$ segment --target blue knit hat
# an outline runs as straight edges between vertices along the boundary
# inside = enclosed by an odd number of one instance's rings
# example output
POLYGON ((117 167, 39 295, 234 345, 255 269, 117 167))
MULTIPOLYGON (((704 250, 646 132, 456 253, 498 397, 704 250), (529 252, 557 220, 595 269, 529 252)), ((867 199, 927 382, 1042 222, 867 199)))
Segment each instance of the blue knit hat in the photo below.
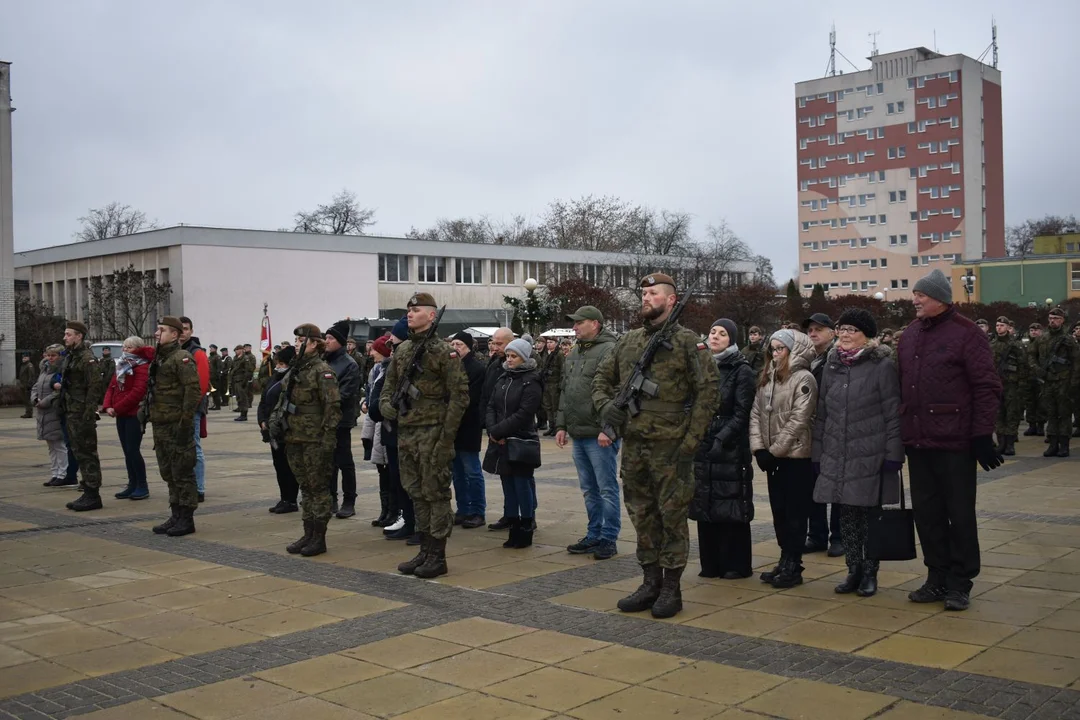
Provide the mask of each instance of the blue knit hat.
POLYGON ((408 339, 408 328, 407 317, 403 317, 399 319, 392 329, 391 334, 401 340, 405 340, 408 339))

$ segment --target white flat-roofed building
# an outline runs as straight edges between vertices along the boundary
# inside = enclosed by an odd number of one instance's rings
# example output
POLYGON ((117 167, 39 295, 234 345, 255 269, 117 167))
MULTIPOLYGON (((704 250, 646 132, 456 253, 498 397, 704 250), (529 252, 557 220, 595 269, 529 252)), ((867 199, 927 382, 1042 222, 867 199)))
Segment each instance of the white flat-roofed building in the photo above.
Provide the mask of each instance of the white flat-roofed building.
MULTIPOLYGON (((332 235, 190 226, 177 226, 112 238, 15 253, 16 280, 63 317, 85 319, 92 278, 107 279, 114 271, 131 265, 162 283, 168 281, 174 290, 167 304, 154 314, 189 315, 203 344, 258 343, 264 302, 268 304, 274 340, 291 339, 292 328, 307 321, 324 327, 341 318, 378 318, 382 311, 399 311, 416 291, 430 292, 438 302, 456 310, 505 310, 504 295, 523 295, 522 284, 530 276, 543 285, 576 276, 599 286, 637 288, 638 274, 652 260, 657 264, 644 271, 676 269, 685 259, 675 257, 645 258, 623 254, 518 246, 468 244, 373 236, 332 235)), ((751 281, 755 269, 751 263, 741 263, 725 272, 709 273, 708 281, 715 289, 751 281)))

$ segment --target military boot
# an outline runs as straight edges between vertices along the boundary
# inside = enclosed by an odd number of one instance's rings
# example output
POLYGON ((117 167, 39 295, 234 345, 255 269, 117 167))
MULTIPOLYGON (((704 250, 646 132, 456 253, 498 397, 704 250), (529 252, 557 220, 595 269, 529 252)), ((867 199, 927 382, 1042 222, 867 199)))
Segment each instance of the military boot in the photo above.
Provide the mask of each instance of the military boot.
POLYGON ((445 553, 447 540, 446 538, 437 539, 435 538, 429 538, 429 551, 423 564, 416 568, 413 574, 417 577, 427 579, 433 578, 447 574, 448 570, 445 553))
POLYGON ((380 467, 382 466, 377 466, 379 478, 380 513, 377 519, 371 521, 372 527, 377 527, 381 528, 386 526, 390 517, 390 492, 386 478, 387 472, 380 467))
POLYGON ((652 617, 663 619, 672 617, 683 609, 680 581, 684 568, 663 569, 663 579, 660 593, 651 608, 652 617))
POLYGON ((1058 446, 1057 457, 1070 457, 1070 435, 1062 435, 1058 437, 1058 446))
POLYGON ((314 520, 312 535, 308 543, 300 550, 300 554, 305 557, 309 557, 321 554, 327 552, 326 537, 327 525, 327 521, 314 520))
POLYGON ((858 588, 862 580, 862 565, 858 563, 848 566, 848 574, 844 581, 834 587, 834 592, 838 594, 849 594, 855 592, 858 588))
POLYGON ((1015 448, 1015 443, 1018 438, 1014 435, 1005 436, 1005 446, 1002 454, 1006 456, 1015 456, 1016 453, 1015 448))
POLYGON ((1055 457, 1058 455, 1059 447, 1059 438, 1055 435, 1050 435, 1046 437, 1049 444, 1047 448, 1043 453, 1043 457, 1055 457))
POLYGON ((1028 428, 1024 431, 1023 436, 1035 436, 1040 434, 1037 428, 1037 423, 1029 423, 1028 428))
POLYGON ((336 517, 340 519, 344 519, 355 515, 355 496, 344 495, 342 501, 341 508, 336 513, 336 517))
POLYGON ((314 520, 303 520, 304 535, 300 538, 286 547, 287 552, 291 554, 297 554, 311 541, 314 530, 314 520))
POLYGON ((177 504, 170 504, 171 514, 170 518, 166 520, 162 523, 153 527, 152 532, 156 534, 165 534, 177 523, 179 516, 179 510, 180 506, 177 504))
POLYGON ((1007 442, 1007 437, 1003 434, 999 434, 997 437, 997 441, 996 450, 999 455, 1004 454, 1007 442))
POLYGON ((70 509, 74 511, 79 512, 101 509, 103 506, 98 490, 87 488, 84 492, 82 496, 72 503, 70 509))
POLYGON ((785 589, 794 587, 803 583, 802 572, 804 568, 801 564, 801 555, 790 554, 785 562, 781 563, 780 570, 773 578, 771 583, 772 587, 779 589, 785 589))
POLYGON ((195 508, 187 507, 179 507, 179 516, 176 522, 166 532, 167 536, 175 537, 182 536, 194 533, 196 530, 193 520, 193 515, 195 508))
POLYGON ((782 551, 780 559, 777 565, 770 571, 765 571, 760 574, 760 580, 764 583, 771 583, 775 577, 775 576, 779 574, 782 566, 785 562, 787 557, 787 553, 782 551))
POLYGON ((427 534, 422 534, 422 540, 418 553, 410 560, 403 562, 398 565, 398 571, 403 574, 408 575, 413 575, 416 569, 425 563, 429 550, 430 542, 427 534))
POLYGON ((663 582, 663 571, 658 564, 643 565, 643 582, 632 594, 619 600, 617 604, 619 610, 625 612, 639 612, 652 608, 660 594, 663 582))
POLYGON ((247 415, 247 410, 237 411, 240 413, 238 417, 234 419, 234 422, 245 422, 248 420, 247 415))

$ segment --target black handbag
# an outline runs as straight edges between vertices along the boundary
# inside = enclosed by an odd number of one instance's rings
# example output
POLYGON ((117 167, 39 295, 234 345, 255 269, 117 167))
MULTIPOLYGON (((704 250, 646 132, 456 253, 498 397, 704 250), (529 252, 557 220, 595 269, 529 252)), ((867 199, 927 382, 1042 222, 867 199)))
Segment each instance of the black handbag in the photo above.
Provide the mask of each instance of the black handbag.
POLYGON ((520 464, 537 468, 541 467, 540 443, 538 438, 525 438, 509 437, 505 439, 509 463, 520 464))
POLYGON ((900 508, 881 508, 885 473, 880 474, 878 506, 870 509, 868 516, 868 524, 866 546, 867 559, 879 561, 903 561, 912 560, 917 557, 913 510, 906 508, 902 471, 899 475, 900 485, 900 508))

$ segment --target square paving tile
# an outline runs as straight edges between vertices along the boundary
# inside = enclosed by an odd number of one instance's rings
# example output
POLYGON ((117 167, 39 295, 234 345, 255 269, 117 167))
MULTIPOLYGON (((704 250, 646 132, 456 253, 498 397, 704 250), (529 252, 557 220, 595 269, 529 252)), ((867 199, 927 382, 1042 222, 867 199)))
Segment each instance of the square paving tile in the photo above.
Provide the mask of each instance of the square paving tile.
POLYGON ((117 602, 123 598, 109 592, 116 588, 109 588, 108 590, 88 589, 67 593, 55 594, 32 598, 28 603, 48 612, 61 612, 117 602))
POLYGON ((54 658, 55 662, 92 677, 153 665, 179 658, 178 654, 141 642, 129 642, 124 644, 100 648, 54 658))
POLYGON ((1006 602, 1059 609, 1080 598, 1080 594, 1060 591, 1018 586, 1009 584, 996 587, 982 595, 981 599, 985 601, 1006 602))
POLYGON ((174 635, 186 630, 210 626, 212 623, 193 616, 184 612, 174 611, 160 613, 143 617, 104 624, 102 628, 133 638, 142 640, 147 638, 174 635))
POLYGON ((156 577, 152 579, 135 581, 107 588, 110 594, 122 599, 139 599, 190 588, 192 584, 173 578, 156 577))
POLYGON ((223 566, 219 566, 206 569, 201 569, 191 572, 174 575, 174 577, 186 582, 203 585, 211 585, 241 579, 262 576, 258 572, 223 566))
POLYGON ((977 601, 973 602, 968 610, 963 613, 965 618, 1018 626, 1025 626, 1033 624, 1054 613, 1055 608, 1028 604, 1020 604, 1008 602, 990 601, 981 598, 977 601))
POLYGON ((841 606, 815 617, 819 621, 894 632, 911 625, 925 618, 925 614, 903 610, 873 607, 863 603, 856 603, 841 606))
POLYGON ((130 642, 130 638, 95 627, 72 627, 59 632, 13 640, 7 643, 12 646, 43 658, 48 658, 130 642))
POLYGON ((227 626, 271 637, 276 637, 317 627, 330 623, 341 622, 340 618, 300 609, 290 609, 273 613, 247 618, 230 624, 227 626))
POLYGON ((173 576, 221 567, 212 563, 191 559, 178 559, 142 567, 145 572, 157 575, 166 576, 173 576))
POLYGON ((42 660, 34 662, 20 664, 5 668, 0 673, 0 698, 6 698, 51 687, 63 685, 85 678, 83 674, 56 663, 42 660))
POLYGON ((888 636, 886 632, 867 628, 846 627, 839 631, 836 625, 812 620, 804 620, 767 635, 766 638, 813 647, 844 652, 851 652, 888 636))
POLYGON ((485 693, 517 702, 554 711, 564 711, 626 688, 625 684, 552 667, 546 667, 534 672, 487 687, 485 693))
POLYGON ((399 670, 413 667, 438 660, 467 651, 465 646, 415 634, 408 634, 344 650, 341 654, 383 666, 399 670))
POLYGON ((92 625, 99 625, 122 620, 144 617, 162 612, 162 608, 151 605, 141 601, 132 601, 128 600, 110 603, 105 605, 94 606, 63 612, 64 616, 77 622, 92 625))
POLYGON ((0 644, 0 668, 5 668, 24 663, 31 662, 38 660, 37 656, 31 654, 22 650, 6 645, 0 644))
POLYGON ((216 583, 213 589, 233 595, 243 595, 248 596, 259 595, 280 590, 302 587, 306 584, 278 577, 262 575, 253 577, 248 577, 216 583))
POLYGON ((736 608, 718 609, 717 612, 687 621, 684 625, 748 636, 757 637, 778 631, 797 622, 796 618, 766 613, 748 611, 736 608))
POLYGON ((216 625, 205 627, 188 629, 175 635, 151 638, 147 641, 152 644, 181 655, 193 655, 265 640, 265 636, 231 627, 216 625))
POLYGON ((942 613, 928 618, 901 630, 901 634, 918 636, 927 638, 985 646, 993 646, 1019 631, 1021 627, 993 622, 988 622, 961 617, 954 614, 942 613))
POLYGON ((684 696, 675 695, 643 687, 631 687, 566 712, 571 716, 585 720, 650 720, 654 718, 670 718, 678 720, 703 720, 714 717, 721 708, 715 704, 684 696))
POLYGON ((391 673, 324 693, 319 696, 330 702, 379 717, 386 717, 415 710, 464 693, 463 689, 404 673, 391 673))
POLYGON ((539 720, 550 717, 549 711, 474 692, 470 692, 417 709, 395 717, 395 720, 449 720, 455 718, 468 718, 472 720, 539 720))
POLYGON ((818 599, 793 596, 783 593, 771 595, 739 606, 740 610, 770 613, 799 618, 810 618, 828 611, 841 607, 840 603, 818 599))
POLYGON ((607 612, 617 608, 617 601, 627 595, 624 591, 601 587, 591 587, 551 598, 551 602, 570 606, 607 612))
POLYGON ((182 720, 189 717, 173 709, 150 700, 141 700, 131 703, 97 711, 79 716, 80 720, 182 720))
POLYGON ((860 650, 858 655, 930 667, 953 668, 970 659, 983 650, 983 646, 938 640, 924 637, 897 634, 885 638, 860 650))
POLYGON ((535 631, 531 628, 482 618, 473 617, 460 620, 421 630, 417 634, 471 647, 480 647, 535 631))
POLYGON ((273 708, 263 709, 237 716, 234 720, 295 720, 299 718, 306 720, 376 720, 373 716, 334 704, 318 698, 306 697, 301 699, 284 703, 273 708))
POLYGON ((1072 631, 1076 632, 1080 632, 1080 610, 1063 609, 1055 612, 1048 616, 1037 622, 1036 626, 1072 631))
POLYGON ((306 608, 311 611, 346 619, 351 619, 406 606, 406 603, 360 594, 350 594, 345 596, 314 603, 306 608))
POLYGON ((167 610, 180 610, 218 602, 232 602, 229 594, 209 587, 196 585, 189 588, 145 598, 144 603, 167 610))
POLYGON ((709 583, 697 586, 683 592, 683 600, 722 607, 730 607, 767 597, 766 593, 755 590, 733 585, 718 585, 709 583))
POLYGON ((876 714, 896 701, 894 697, 844 688, 828 684, 796 679, 784 684, 742 704, 743 709, 792 720, 806 719, 809 708, 828 708, 828 717, 833 720, 863 720, 876 714))
POLYGON ((545 630, 523 635, 487 646, 487 650, 542 663, 557 663, 587 652, 600 649, 610 644, 608 643, 545 630))
POLYGON ((254 678, 237 678, 159 697, 157 701, 201 720, 223 720, 264 708, 271 708, 303 697, 291 690, 254 678))
POLYGON ((190 608, 185 612, 195 617, 215 623, 228 623, 284 610, 283 606, 249 597, 235 597, 224 601, 205 604, 190 608))
POLYGON ((388 669, 340 654, 332 654, 259 672, 255 676, 273 683, 310 695, 315 695, 390 673, 388 669))
POLYGON ((486 569, 474 570, 458 574, 454 568, 452 559, 449 564, 452 570, 450 574, 440 577, 436 581, 440 583, 460 587, 481 590, 520 581, 520 576, 498 571, 498 569, 486 569))
POLYGON ((605 648, 584 654, 561 663, 558 666, 573 671, 628 683, 640 683, 676 669, 690 665, 692 661, 669 655, 617 645, 612 645, 605 648))
POLYGON ((537 670, 543 666, 538 663, 478 649, 471 650, 412 668, 412 673, 441 682, 472 690, 478 690, 489 685, 537 670))
POLYGON ((1000 647, 1080 659, 1080 633, 1062 629, 1054 629, 1043 627, 1027 627, 1000 643, 1000 647))
POLYGON ((351 596, 351 592, 309 584, 304 584, 300 586, 282 589, 256 595, 256 598, 290 607, 307 606, 321 602, 351 596))
POLYGON ((723 705, 736 705, 782 684, 787 679, 764 673, 721 665, 717 663, 701 661, 679 669, 644 683, 649 688, 723 705))
POLYGON ((902 701, 880 715, 876 716, 876 720, 976 720, 985 719, 986 716, 939 707, 919 704, 906 701, 902 701))
POLYGON ((1015 680, 1059 687, 1064 687, 1080 679, 1080 661, 1070 658, 996 647, 992 647, 957 668, 959 670, 1015 680))

